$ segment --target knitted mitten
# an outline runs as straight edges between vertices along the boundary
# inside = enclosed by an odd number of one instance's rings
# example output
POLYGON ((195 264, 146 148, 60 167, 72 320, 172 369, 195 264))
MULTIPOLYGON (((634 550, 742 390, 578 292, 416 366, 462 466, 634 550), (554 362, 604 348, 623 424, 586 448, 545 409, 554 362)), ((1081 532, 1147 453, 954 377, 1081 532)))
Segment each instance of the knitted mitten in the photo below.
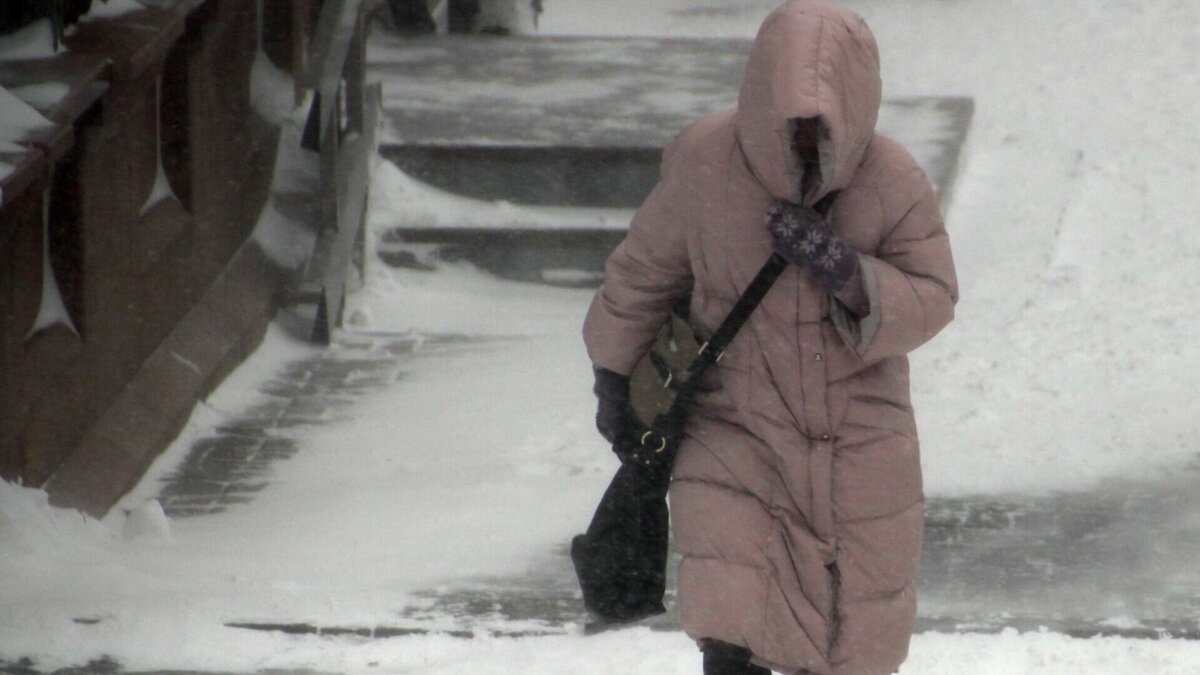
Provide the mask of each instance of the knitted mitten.
POLYGON ((781 201, 768 213, 766 225, 772 236, 775 251, 791 262, 804 268, 815 283, 828 293, 836 293, 844 287, 857 270, 859 262, 855 251, 847 244, 836 236, 828 222, 815 209, 781 201))
POLYGON ((593 366, 595 381, 593 390, 598 400, 596 419, 597 428, 601 435, 612 444, 612 448, 624 462, 628 453, 639 442, 640 422, 632 406, 630 390, 630 378, 604 368, 593 366))

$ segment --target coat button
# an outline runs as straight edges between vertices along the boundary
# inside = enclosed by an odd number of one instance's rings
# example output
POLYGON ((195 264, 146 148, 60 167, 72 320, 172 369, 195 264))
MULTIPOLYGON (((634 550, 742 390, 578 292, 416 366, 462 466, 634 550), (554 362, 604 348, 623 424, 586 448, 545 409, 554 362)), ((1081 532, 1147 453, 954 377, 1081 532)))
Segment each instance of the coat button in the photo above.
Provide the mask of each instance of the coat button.
POLYGON ((824 356, 820 353, 818 353, 814 355, 814 360, 818 361, 822 361, 824 356))

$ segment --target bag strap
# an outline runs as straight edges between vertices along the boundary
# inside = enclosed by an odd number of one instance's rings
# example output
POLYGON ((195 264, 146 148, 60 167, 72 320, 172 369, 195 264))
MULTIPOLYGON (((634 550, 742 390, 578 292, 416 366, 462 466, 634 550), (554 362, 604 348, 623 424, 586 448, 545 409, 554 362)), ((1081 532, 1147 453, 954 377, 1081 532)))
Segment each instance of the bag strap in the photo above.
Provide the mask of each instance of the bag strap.
MULTIPOLYGON (((667 414, 675 414, 675 408, 686 404, 700 376, 723 356, 727 347, 773 285, 788 264, 788 260, 778 253, 773 253, 764 264, 717 329, 709 339, 702 344, 696 358, 689 366, 685 380, 678 389, 676 398, 667 414)), ((838 193, 838 191, 827 194, 812 207, 823 216, 827 216, 838 193)))
MULTIPOLYGON (((790 262, 778 253, 772 253, 712 336, 702 344, 696 357, 689 366, 684 380, 677 389, 675 398, 668 410, 656 419, 653 426, 641 438, 642 447, 658 455, 671 445, 670 440, 682 431, 691 401, 701 376, 724 355, 725 350, 790 262)), ((831 192, 812 207, 825 217, 828 213, 838 192, 831 192)))
POLYGON ((677 396, 673 408, 694 388, 699 377, 722 358, 726 349, 788 264, 787 259, 777 253, 773 253, 760 270, 712 336, 702 344, 696 357, 689 366, 686 378, 677 391, 677 396))
MULTIPOLYGON (((675 397, 667 411, 659 415, 640 438, 640 448, 633 451, 633 456, 637 462, 667 470, 672 463, 675 446, 671 439, 678 439, 685 425, 691 402, 701 376, 722 357, 726 348, 788 264, 787 260, 777 253, 773 253, 743 293, 712 336, 702 344, 696 357, 688 367, 685 378, 676 390, 675 397)), ((670 473, 660 471, 664 481, 670 473)))

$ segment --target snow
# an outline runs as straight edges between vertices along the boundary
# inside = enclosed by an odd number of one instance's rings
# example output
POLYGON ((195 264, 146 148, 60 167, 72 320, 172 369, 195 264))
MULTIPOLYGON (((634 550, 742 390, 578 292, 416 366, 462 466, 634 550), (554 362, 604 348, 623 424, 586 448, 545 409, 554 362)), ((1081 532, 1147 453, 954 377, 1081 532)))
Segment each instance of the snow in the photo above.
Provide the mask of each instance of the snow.
POLYGON ((508 30, 511 34, 518 35, 531 34, 535 33, 534 24, 535 20, 531 2, 527 0, 482 0, 479 4, 479 13, 475 20, 475 26, 482 28, 489 28, 498 27, 508 30))
MULTIPOLYGON (((12 155, 22 155, 28 152, 26 148, 16 142, 28 140, 31 134, 53 126, 51 122, 7 89, 0 85, 0 153, 12 155)), ((13 173, 21 162, 0 157, 0 183, 13 173)), ((4 42, 0 38, 0 56, 3 56, 4 42)), ((0 189, 0 204, 3 200, 3 191, 0 189)), ((18 33, 6 37, 12 40, 18 33)))
POLYGON ((156 82, 155 144, 156 148, 156 172, 155 179, 150 192, 138 213, 143 216, 155 205, 164 199, 176 199, 165 172, 162 159, 161 120, 162 76, 156 82))
POLYGON ((977 103, 968 162, 949 218, 964 299, 948 332, 914 358, 915 401, 924 442, 927 490, 938 494, 1007 491, 1033 492, 1090 487, 1107 477, 1152 478, 1176 470, 1200 451, 1195 440, 1200 401, 1188 391, 1200 372, 1200 319, 1182 308, 1181 299, 1193 296, 1200 281, 1200 234, 1190 221, 1199 203, 1195 192, 1200 135, 1180 132, 1190 126, 1180 111, 1195 103, 1200 81, 1194 44, 1200 31, 1200 6, 1191 2, 1085 4, 1058 3, 1045 9, 1010 3, 926 3, 914 4, 921 16, 936 7, 938 22, 954 30, 912 30, 912 5, 866 4, 880 39, 889 91, 971 91, 977 103), (920 39, 922 49, 904 49, 903 44, 920 39), (1155 35, 1152 50, 1144 45, 1146 35, 1155 35))
POLYGON ((493 202, 455 195, 410 177, 390 161, 377 162, 375 170, 379 177, 372 195, 372 206, 369 216, 370 224, 380 230, 392 227, 418 228, 433 227, 445 229, 472 228, 503 229, 603 229, 623 230, 627 227, 634 210, 611 208, 576 208, 524 205, 502 201, 493 202))
MULTIPOLYGON (((326 672, 491 673, 698 673, 700 655, 682 634, 634 628, 585 637, 575 624, 562 635, 518 638, 433 635, 376 640, 271 634, 224 628, 227 621, 281 620, 368 626, 389 624, 415 592, 468 579, 520 574, 583 528, 616 463, 591 427, 593 403, 579 331, 590 291, 503 282, 465 265, 440 263, 437 272, 389 269, 369 253, 365 287, 347 302, 348 340, 370 344, 416 340, 394 385, 354 402, 353 418, 295 432, 301 452, 278 468, 251 505, 210 516, 162 523, 148 502, 197 438, 264 396, 257 384, 315 349, 273 325, 259 351, 196 410, 182 434, 131 494, 101 522, 49 507, 40 491, 0 482, 0 659, 31 658, 43 669, 80 664, 105 653, 130 670, 173 669, 243 671, 291 668, 326 672), (452 345, 440 340, 449 334, 470 338, 452 345)), ((1200 404, 1190 390, 1200 376, 1200 318, 1186 306, 1197 293, 1200 234, 1194 226, 1199 140, 1189 117, 1200 103, 1199 6, 1194 1, 986 0, 854 1, 879 35, 888 95, 967 94, 977 100, 969 150, 947 215, 963 290, 957 321, 913 358, 914 395, 922 436, 928 495, 938 496, 1087 490, 1115 478, 1146 479, 1181 470, 1195 457, 1200 404)), ((904 674, 997 673, 1194 673, 1200 663, 1200 642, 1071 637, 1010 629, 998 635, 925 633, 915 636, 904 674)), ((546 3, 541 32, 750 36, 772 3, 763 1, 665 0, 661 2, 556 0, 546 3)), ((384 163, 374 175, 368 247, 409 212, 460 223, 480 205, 422 189, 384 163)), ((501 204, 472 223, 503 224, 509 205, 501 204)))
POLYGON ((27 340, 39 332, 57 324, 61 324, 74 333, 78 333, 62 298, 61 292, 51 262, 49 247, 49 206, 47 202, 50 194, 46 191, 43 196, 42 221, 42 271, 41 296, 38 312, 31 327, 26 335, 27 340))
POLYGON ((17 31, 6 35, 0 35, 0 61, 32 60, 55 57, 53 30, 49 19, 40 19, 17 31))
POLYGON ((314 191, 319 181, 315 155, 301 148, 300 138, 308 105, 308 100, 304 105, 291 107, 284 116, 282 108, 276 108, 274 112, 281 115, 275 123, 280 125, 281 135, 277 149, 275 163, 276 171, 272 178, 271 195, 250 237, 270 259, 284 269, 296 270, 303 266, 311 255, 317 237, 313 229, 281 212, 279 204, 282 194, 305 194, 314 191))
MULTIPOLYGON (((0 482, 0 560, 9 578, 23 582, 4 586, 5 607, 25 607, 18 622, 6 617, 0 639, 0 655, 30 654, 40 669, 64 667, 103 653, 130 670, 172 669, 184 666, 217 671, 288 669, 353 673, 466 673, 694 674, 700 671, 700 657, 693 644, 683 634, 632 628, 585 637, 579 626, 569 626, 565 635, 522 638, 483 636, 468 640, 444 635, 416 636, 379 640, 269 634, 217 627, 212 615, 247 610, 262 601, 283 607, 316 590, 296 581, 286 560, 261 560, 237 555, 238 546, 262 547, 244 524, 226 523, 194 533, 185 520, 172 539, 151 527, 149 536, 123 536, 116 517, 102 523, 46 505, 45 493, 0 482), (243 530, 245 539, 227 543, 220 532, 243 530), (276 563, 281 566, 272 576, 265 573, 276 563), (77 623, 73 617, 98 623, 77 623)), ((978 674, 1192 674, 1200 660, 1200 643, 1174 640, 1078 639, 1046 632, 1019 633, 1010 628, 998 635, 918 634, 902 672, 925 675, 978 674)), ((338 597, 322 597, 310 610, 324 616, 347 604, 338 597)), ((300 533, 304 526, 277 520, 284 533, 256 532, 276 540, 300 533)), ((335 556, 347 551, 335 539, 328 546, 335 556)), ((312 529, 320 526, 301 517, 312 529)))
POLYGON ((127 511, 126 518, 121 530, 121 537, 127 541, 146 539, 164 542, 170 542, 172 538, 170 523, 162 507, 161 503, 154 499, 150 499, 127 511))
POLYGON ((0 85, 0 142, 9 142, 25 140, 31 134, 37 131, 52 127, 54 125, 29 105, 0 85))
POLYGON ((55 107, 69 92, 70 88, 69 84, 65 82, 46 82, 35 84, 9 88, 9 92, 38 110, 48 110, 55 107))
POLYGON ((290 118, 296 108, 294 88, 294 82, 291 76, 274 65, 260 46, 256 50, 251 67, 250 95, 252 108, 264 119, 277 126, 290 118))
POLYGON ((93 0, 89 12, 81 19, 85 20, 115 18, 144 9, 145 5, 137 0, 93 0))

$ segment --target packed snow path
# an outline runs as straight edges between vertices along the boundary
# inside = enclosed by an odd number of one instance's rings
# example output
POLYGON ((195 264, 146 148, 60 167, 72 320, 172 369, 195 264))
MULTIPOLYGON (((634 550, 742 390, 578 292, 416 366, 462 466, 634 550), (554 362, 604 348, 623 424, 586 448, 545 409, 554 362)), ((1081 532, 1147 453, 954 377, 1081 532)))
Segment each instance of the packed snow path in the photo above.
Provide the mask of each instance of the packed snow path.
MULTIPOLYGON (((1200 89, 1200 5, 1193 1, 847 0, 867 17, 880 39, 887 95, 966 94, 977 101, 970 153, 949 218, 964 293, 955 324, 914 357, 913 374, 931 516, 921 611, 929 623, 1031 615, 1028 603, 1059 592, 1047 628, 1067 631, 1063 618, 1085 616, 1138 636, 1146 620, 1195 630, 1199 521, 1195 514, 1200 318, 1189 306, 1198 291, 1200 138, 1190 131, 1200 89), (995 570, 943 588, 931 577, 982 564, 995 570), (956 536, 971 555, 949 556, 956 536)), ((616 463, 591 428, 593 405, 578 331, 589 292, 502 283, 453 264, 431 274, 377 266, 347 315, 357 335, 448 335, 519 338, 403 363, 404 379, 362 396, 318 425, 292 428, 296 454, 272 465, 266 487, 220 513, 170 521, 170 539, 121 538, 122 512, 100 524, 50 509, 30 490, 0 485, 0 608, 0 660, 31 656, 38 671, 81 664, 106 653, 129 670, 258 670, 276 668, 353 672, 694 675, 701 670, 694 646, 678 632, 631 629, 585 637, 578 623, 563 636, 491 638, 490 630, 547 631, 552 609, 498 611, 494 605, 516 579, 526 586, 557 579, 567 597, 562 546, 583 527, 616 463), (225 628, 225 623, 271 621, 334 627, 414 626, 445 633, 381 639, 225 628), (470 611, 453 609, 478 589, 470 611), (474 640, 450 634, 472 624, 474 640)), ((915 635, 904 675, 1194 674, 1200 664, 1200 640, 1071 639, 1056 632, 915 635)), ((774 0, 547 1, 542 30, 551 33, 749 38, 774 0)), ((163 488, 158 480, 181 465, 192 442, 262 402, 258 387, 314 353, 275 330, 265 345, 196 415, 177 447, 125 506, 133 509, 163 488)), ((373 235, 380 236, 394 214, 380 211, 373 235)))
MULTIPOLYGON (((1186 562, 1200 558, 1200 542, 1186 538, 1190 522, 1200 519, 1200 503, 1189 497, 1200 491, 1200 470, 1192 469, 1162 482, 1110 481, 1094 492, 1043 497, 930 498, 927 504, 926 542, 919 581, 921 630, 998 631, 1008 626, 1032 630, 1044 627, 1081 638, 1099 635, 1200 637, 1195 615, 1200 605, 1200 572, 1186 562), (1167 553, 1182 546, 1192 547, 1181 559, 1167 553)), ((287 460, 301 448, 305 429, 355 424, 355 402, 391 387, 404 387, 415 360, 452 359, 468 350, 490 352, 498 347, 486 338, 345 335, 337 346, 285 364, 260 385, 261 400, 218 424, 193 442, 183 462, 166 476, 159 498, 168 515, 176 518, 235 509, 269 486, 273 462, 287 460)), ((527 553, 531 565, 518 575, 467 579, 416 590, 410 603, 396 607, 396 618, 379 625, 329 623, 300 617, 274 616, 229 622, 239 627, 287 633, 386 637, 439 632, 458 636, 566 634, 572 625, 586 622, 564 543, 527 553)), ((395 456, 401 458, 414 450, 406 444, 405 423, 396 424, 395 456)), ((676 627, 673 614, 646 623, 667 631, 676 627)), ((470 370, 457 370, 464 383, 472 378, 470 370)), ((496 454, 506 456, 510 449, 495 447, 496 454)))

